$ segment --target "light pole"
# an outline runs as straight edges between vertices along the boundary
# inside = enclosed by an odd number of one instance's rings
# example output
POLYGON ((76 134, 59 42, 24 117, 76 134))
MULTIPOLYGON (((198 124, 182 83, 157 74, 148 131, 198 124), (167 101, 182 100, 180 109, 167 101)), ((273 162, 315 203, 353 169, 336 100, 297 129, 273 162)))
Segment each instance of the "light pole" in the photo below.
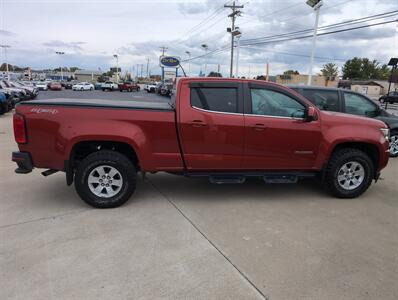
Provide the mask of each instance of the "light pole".
POLYGON ((9 80, 9 69, 7 59, 7 48, 8 48, 12 47, 10 45, 0 44, 0 48, 3 48, 4 49, 4 53, 6 66, 7 80, 9 80))
POLYGON ((317 35, 318 25, 319 18, 320 8, 323 4, 323 0, 306 0, 306 4, 310 6, 314 9, 316 13, 316 17, 315 21, 313 38, 312 45, 311 55, 310 60, 309 73, 307 85, 311 85, 312 79, 312 73, 314 57, 315 52, 317 35))
MULTIPOLYGON (((63 70, 62 63, 60 68, 61 70, 61 83, 63 80, 63 70)), ((54 52, 58 55, 63 55, 66 53, 61 51, 59 51, 54 52)))
POLYGON ((204 70, 205 76, 206 78, 207 70, 207 61, 208 45, 206 44, 202 44, 201 46, 205 51, 205 68, 204 70))
POLYGON ((239 78, 239 57, 240 43, 241 33, 238 35, 236 35, 237 43, 236 59, 236 63, 235 78, 239 78))
POLYGON ((189 51, 184 52, 189 56, 188 65, 188 76, 190 76, 191 72, 191 52, 189 51))
POLYGON ((118 55, 116 54, 114 54, 113 57, 116 58, 116 78, 118 84, 119 81, 119 70, 118 55))

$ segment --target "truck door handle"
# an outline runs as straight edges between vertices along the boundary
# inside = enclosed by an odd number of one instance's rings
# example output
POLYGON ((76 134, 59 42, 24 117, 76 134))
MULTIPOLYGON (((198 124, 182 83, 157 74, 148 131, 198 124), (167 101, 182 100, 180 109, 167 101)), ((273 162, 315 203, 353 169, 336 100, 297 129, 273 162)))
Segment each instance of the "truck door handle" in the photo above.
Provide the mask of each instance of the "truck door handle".
POLYGON ((194 120, 188 123, 190 124, 190 125, 194 127, 201 127, 206 126, 206 122, 205 124, 202 120, 194 120))
POLYGON ((260 123, 256 123, 258 124, 249 125, 249 127, 250 127, 257 131, 262 131, 267 128, 264 124, 260 123))

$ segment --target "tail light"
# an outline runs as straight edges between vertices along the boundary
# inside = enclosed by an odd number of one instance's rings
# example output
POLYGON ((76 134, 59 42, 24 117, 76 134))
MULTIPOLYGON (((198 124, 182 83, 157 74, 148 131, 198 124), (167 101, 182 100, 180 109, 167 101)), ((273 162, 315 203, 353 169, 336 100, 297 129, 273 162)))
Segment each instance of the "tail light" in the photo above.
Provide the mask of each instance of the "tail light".
POLYGON ((21 115, 17 113, 15 113, 13 117, 13 121, 14 133, 15 141, 19 144, 23 144, 27 143, 27 136, 26 131, 25 120, 24 116, 21 115))

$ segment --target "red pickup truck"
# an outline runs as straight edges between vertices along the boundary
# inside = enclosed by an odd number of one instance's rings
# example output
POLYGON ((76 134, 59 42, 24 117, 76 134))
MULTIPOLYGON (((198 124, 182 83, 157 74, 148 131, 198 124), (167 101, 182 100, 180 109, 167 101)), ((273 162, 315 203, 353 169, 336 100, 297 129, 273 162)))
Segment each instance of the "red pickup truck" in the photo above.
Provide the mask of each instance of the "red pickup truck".
POLYGON ((121 92, 126 91, 130 92, 135 91, 140 91, 140 87, 137 83, 129 81, 127 82, 119 83, 118 86, 119 91, 121 92))
POLYGON ((193 177, 208 177, 212 183, 243 183, 248 176, 262 177, 266 183, 293 183, 303 177, 318 177, 334 196, 345 198, 357 197, 367 190, 373 179, 377 180, 382 169, 387 165, 389 157, 388 148, 389 129, 382 121, 339 113, 318 110, 305 98, 291 89, 263 81, 214 78, 182 78, 177 82, 176 90, 170 103, 164 102, 64 99, 30 101, 19 104, 14 115, 14 135, 20 151, 12 153, 12 160, 18 164, 17 173, 30 173, 34 167, 49 169, 42 173, 46 176, 58 171, 65 171, 67 185, 75 184, 75 188, 82 199, 92 206, 101 208, 116 207, 127 201, 135 190, 137 172, 166 172, 193 177))

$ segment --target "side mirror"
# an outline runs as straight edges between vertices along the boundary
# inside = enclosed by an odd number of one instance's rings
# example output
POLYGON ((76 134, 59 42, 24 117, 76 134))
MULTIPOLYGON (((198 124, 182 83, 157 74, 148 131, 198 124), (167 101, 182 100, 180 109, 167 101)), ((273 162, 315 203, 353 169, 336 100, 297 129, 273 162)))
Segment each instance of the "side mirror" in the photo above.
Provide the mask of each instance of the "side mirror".
POLYGON ((310 106, 309 108, 308 106, 306 117, 306 121, 309 122, 313 121, 317 119, 317 116, 316 111, 314 107, 310 106))

